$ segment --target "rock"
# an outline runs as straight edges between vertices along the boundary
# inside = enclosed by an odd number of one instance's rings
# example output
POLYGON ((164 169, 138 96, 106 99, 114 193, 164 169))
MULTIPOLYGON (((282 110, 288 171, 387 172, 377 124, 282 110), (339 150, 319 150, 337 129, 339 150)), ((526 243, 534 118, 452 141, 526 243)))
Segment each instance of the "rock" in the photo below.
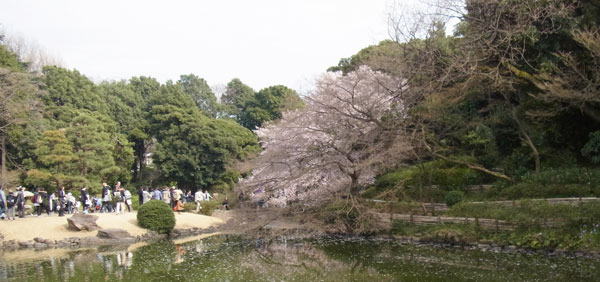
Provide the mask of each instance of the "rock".
POLYGON ((57 246, 62 248, 69 247, 71 245, 70 242, 64 241, 58 241, 57 244, 57 246))
POLYGON ((48 245, 44 243, 41 243, 37 242, 39 243, 34 243, 33 246, 34 248, 39 249, 47 248, 48 246, 48 245))
POLYGON ((92 231, 100 229, 100 228, 96 223, 96 219, 97 221, 98 217, 94 215, 84 214, 76 214, 71 217, 67 218, 68 224, 69 229, 76 231, 81 231, 83 230, 92 231))
POLYGON ((107 239, 116 239, 133 238, 131 234, 130 234, 126 231, 122 229, 113 228, 111 229, 104 229, 98 230, 97 237, 107 239))
POLYGON ((19 247, 25 248, 29 248, 33 247, 34 243, 34 241, 22 241, 18 242, 19 247))
POLYGON ((491 246, 487 244, 483 244, 479 243, 481 244, 477 244, 477 248, 482 249, 486 249, 490 247, 491 246))
POLYGON ((42 243, 48 245, 55 244, 55 241, 47 239, 39 238, 41 237, 38 237, 34 238, 34 240, 36 243, 42 243))

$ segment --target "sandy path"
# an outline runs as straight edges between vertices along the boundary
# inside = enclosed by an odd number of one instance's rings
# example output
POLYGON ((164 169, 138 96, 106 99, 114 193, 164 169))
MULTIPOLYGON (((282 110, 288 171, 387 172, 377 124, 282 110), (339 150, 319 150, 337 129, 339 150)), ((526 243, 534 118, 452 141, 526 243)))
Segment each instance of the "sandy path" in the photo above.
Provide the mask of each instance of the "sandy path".
MULTIPOLYGON (((70 237, 83 237, 96 236, 97 231, 85 231, 75 232, 67 229, 67 220, 68 216, 61 217, 54 215, 49 216, 43 215, 39 217, 31 216, 24 218, 18 218, 14 221, 0 220, 0 234, 4 235, 4 240, 13 240, 24 241, 31 240, 36 237, 40 237, 45 239, 58 240, 70 237)), ((118 228, 126 230, 134 236, 143 234, 148 231, 142 228, 137 225, 136 212, 117 215, 112 213, 108 214, 99 213, 93 214, 98 216, 97 224, 102 228, 118 228)), ((206 228, 215 225, 222 224, 224 220, 214 217, 189 213, 176 213, 176 228, 206 228)))

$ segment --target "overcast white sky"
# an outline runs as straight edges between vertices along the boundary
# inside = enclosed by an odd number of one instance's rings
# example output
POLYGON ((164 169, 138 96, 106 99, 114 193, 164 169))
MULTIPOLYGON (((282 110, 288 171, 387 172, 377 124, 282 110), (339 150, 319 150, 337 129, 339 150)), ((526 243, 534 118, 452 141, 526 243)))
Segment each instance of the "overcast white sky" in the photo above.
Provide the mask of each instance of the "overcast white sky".
POLYGON ((236 76, 256 90, 270 85, 283 84, 304 92, 312 85, 312 80, 343 57, 348 57, 363 48, 387 38, 386 13, 390 0, 223 0, 215 1, 169 0, 161 1, 139 0, 2 0, 0 4, 0 23, 7 32, 36 42, 52 54, 57 54, 69 68, 75 68, 96 81, 104 79, 124 79, 142 75, 155 77, 161 81, 177 80, 180 74, 194 73, 206 79, 211 85, 224 84, 236 76))

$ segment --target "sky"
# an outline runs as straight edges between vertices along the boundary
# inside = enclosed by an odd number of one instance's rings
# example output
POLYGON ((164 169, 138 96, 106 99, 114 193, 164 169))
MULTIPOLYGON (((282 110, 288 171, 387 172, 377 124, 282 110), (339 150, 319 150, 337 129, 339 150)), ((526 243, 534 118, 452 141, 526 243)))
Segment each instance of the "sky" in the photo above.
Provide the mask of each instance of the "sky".
POLYGON ((315 79, 329 67, 337 64, 340 58, 351 56, 363 48, 388 38, 386 14, 389 10, 390 0, 221 0, 217 1, 199 0, 170 0, 166 1, 136 0, 2 0, 0 4, 0 23, 7 34, 20 36, 43 47, 49 53, 59 57, 66 67, 76 69, 95 81, 128 79, 133 76, 152 76, 160 81, 177 80, 181 74, 193 73, 207 80, 210 85, 224 85, 234 77, 257 90, 273 85, 282 84, 302 92, 309 91, 315 79))

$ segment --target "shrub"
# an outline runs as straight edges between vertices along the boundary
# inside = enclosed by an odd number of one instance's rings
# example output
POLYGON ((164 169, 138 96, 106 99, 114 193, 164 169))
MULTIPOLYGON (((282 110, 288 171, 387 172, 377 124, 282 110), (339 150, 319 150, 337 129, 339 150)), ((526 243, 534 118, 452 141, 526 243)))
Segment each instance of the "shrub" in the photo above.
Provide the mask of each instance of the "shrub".
POLYGON ((132 209, 135 210, 139 210, 140 206, 139 201, 139 196, 137 195, 137 191, 131 191, 130 189, 130 191, 132 194, 132 200, 131 198, 132 204, 132 209))
POLYGON ((220 204, 218 201, 212 200, 210 201, 203 201, 201 202, 201 206, 200 213, 206 215, 210 216, 213 212, 220 204))
POLYGON ((465 232, 459 229, 447 228, 440 228, 442 229, 435 230, 427 234, 423 238, 424 240, 429 241, 443 243, 451 243, 453 244, 474 241, 465 234, 465 232))
POLYGON ((450 207, 464 200, 464 192, 460 191, 451 191, 447 193, 444 199, 445 203, 450 207))
POLYGON ((162 234, 168 234, 174 228, 175 224, 175 217, 173 212, 169 206, 165 203, 161 201, 157 200, 151 200, 140 207, 137 214, 137 218, 138 222, 141 227, 155 231, 162 234))
POLYGON ((196 203, 194 202, 186 202, 184 205, 184 211, 189 212, 195 211, 196 207, 196 203))

